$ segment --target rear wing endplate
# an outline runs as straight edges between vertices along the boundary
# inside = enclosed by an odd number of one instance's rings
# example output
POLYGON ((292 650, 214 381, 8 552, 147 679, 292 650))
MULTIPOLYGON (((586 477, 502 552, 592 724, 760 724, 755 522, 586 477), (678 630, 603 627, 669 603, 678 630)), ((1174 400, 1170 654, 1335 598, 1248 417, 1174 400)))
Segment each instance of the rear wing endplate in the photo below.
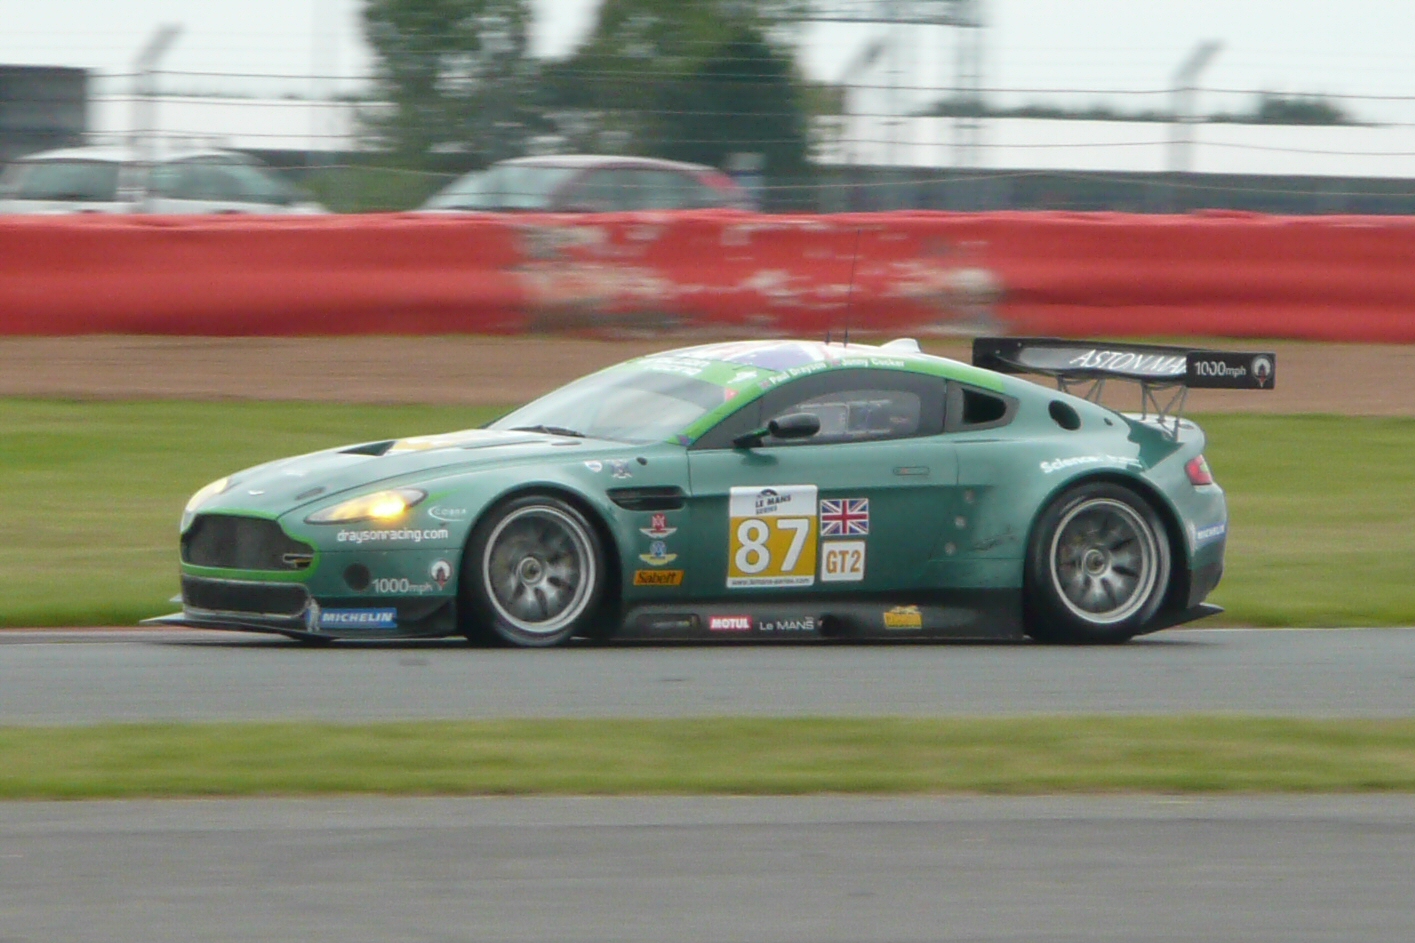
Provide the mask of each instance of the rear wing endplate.
POLYGON ((1271 390, 1275 383, 1276 356, 1274 352, 1232 352, 1146 344, 1106 343, 1048 338, 982 337, 973 340, 973 365, 998 372, 1038 374, 1055 378, 1059 389, 1099 403, 1107 379, 1134 382, 1140 386, 1142 418, 1156 418, 1162 427, 1172 420, 1176 434, 1189 388, 1271 390))

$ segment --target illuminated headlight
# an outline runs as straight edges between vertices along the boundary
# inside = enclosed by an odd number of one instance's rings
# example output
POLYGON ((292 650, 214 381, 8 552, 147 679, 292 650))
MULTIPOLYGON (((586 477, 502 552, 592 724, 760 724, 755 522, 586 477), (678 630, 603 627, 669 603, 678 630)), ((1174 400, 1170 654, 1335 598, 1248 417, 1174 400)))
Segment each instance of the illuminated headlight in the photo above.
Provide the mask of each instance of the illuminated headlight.
POLYGON ((306 518, 306 523, 348 523, 370 520, 388 521, 400 517, 426 497, 426 493, 417 489, 395 489, 358 497, 318 512, 306 518))
POLYGON ((224 477, 206 485, 193 494, 185 506, 184 513, 190 514, 207 500, 224 492, 230 487, 231 481, 229 477, 224 477))

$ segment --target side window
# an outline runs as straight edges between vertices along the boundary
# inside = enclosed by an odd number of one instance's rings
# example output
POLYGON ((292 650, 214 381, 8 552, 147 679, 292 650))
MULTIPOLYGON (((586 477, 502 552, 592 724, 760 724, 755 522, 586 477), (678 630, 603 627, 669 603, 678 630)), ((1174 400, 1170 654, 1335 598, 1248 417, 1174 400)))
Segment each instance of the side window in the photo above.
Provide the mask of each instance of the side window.
POLYGON ((949 391, 947 431, 952 432, 997 428, 1010 424, 1016 413, 1019 404, 1015 398, 954 383, 949 391))
POLYGON ((772 391, 763 401, 762 423, 791 414, 808 413, 820 419, 820 432, 808 439, 778 440, 768 438, 764 444, 770 446, 785 446, 876 441, 932 435, 942 432, 946 382, 940 378, 903 371, 876 369, 837 369, 805 377, 772 391))
MULTIPOLYGON (((178 163, 159 163, 151 167, 149 179, 152 192, 158 195, 170 197, 175 194, 184 164, 178 163)), ((140 182, 139 170, 134 166, 134 175, 140 182)))
POLYGON ((803 413, 814 415, 820 420, 820 432, 811 440, 817 443, 899 438, 919 435, 922 415, 922 400, 917 391, 895 389, 861 388, 828 393, 786 407, 768 418, 775 419, 783 415, 803 413))
POLYGON ((690 189, 692 182, 687 175, 677 171, 649 169, 637 171, 637 182, 639 190, 637 208, 645 209, 668 210, 685 208, 693 205, 690 189))
POLYGON ((687 183, 687 201, 684 208, 713 208, 725 206, 727 202, 722 194, 696 179, 689 179, 687 183))
POLYGON ((625 192, 626 179, 622 170, 601 169, 588 172, 568 186, 556 201, 555 209, 595 212, 611 212, 627 208, 625 192))
POLYGON ((196 160, 184 160, 166 165, 159 170, 155 167, 153 177, 155 190, 165 196, 176 199, 195 200, 219 200, 224 198, 220 193, 220 181, 209 164, 196 160))

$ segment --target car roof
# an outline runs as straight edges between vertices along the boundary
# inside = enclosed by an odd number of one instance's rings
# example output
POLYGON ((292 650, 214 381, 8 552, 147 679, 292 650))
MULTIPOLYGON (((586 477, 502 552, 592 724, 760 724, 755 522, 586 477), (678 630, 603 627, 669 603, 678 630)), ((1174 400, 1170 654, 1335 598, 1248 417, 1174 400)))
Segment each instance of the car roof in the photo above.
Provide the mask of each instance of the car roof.
POLYGON ((517 158, 501 161, 496 165, 560 167, 566 168, 633 167, 656 169, 669 169, 693 172, 719 172, 714 168, 706 165, 655 158, 619 155, 563 154, 517 158))
POLYGON ((690 370, 693 362, 728 364, 743 370, 751 369, 762 375, 784 374, 797 375, 835 367, 855 367, 910 370, 974 384, 996 390, 1011 386, 1007 376, 954 360, 923 353, 913 339, 901 338, 878 346, 873 345, 791 339, 754 340, 716 343, 672 350, 649 355, 632 362, 652 366, 654 360, 685 365, 690 370))
MULTIPOLYGON (((28 154, 14 159, 14 163, 45 161, 79 160, 118 163, 136 162, 140 157, 135 149, 120 145, 93 145, 58 149, 28 154)), ((247 158, 238 152, 213 148, 184 147, 165 150, 155 155, 156 159, 163 162, 180 159, 211 156, 247 158)))

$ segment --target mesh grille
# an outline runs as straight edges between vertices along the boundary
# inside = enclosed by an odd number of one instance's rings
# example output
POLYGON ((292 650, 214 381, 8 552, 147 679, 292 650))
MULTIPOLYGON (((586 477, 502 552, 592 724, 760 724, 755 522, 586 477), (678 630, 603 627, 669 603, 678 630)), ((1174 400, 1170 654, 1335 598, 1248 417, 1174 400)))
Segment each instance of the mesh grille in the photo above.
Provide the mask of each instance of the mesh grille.
POLYGON ((182 595, 184 605, 192 608, 223 612, 294 616, 303 612, 308 597, 305 587, 299 584, 290 585, 231 582, 184 576, 182 580, 182 595))
POLYGON ((198 515, 182 538, 181 547, 183 562, 199 566, 255 570, 295 570, 307 567, 314 548, 287 536, 276 522, 263 519, 221 514, 198 515))

